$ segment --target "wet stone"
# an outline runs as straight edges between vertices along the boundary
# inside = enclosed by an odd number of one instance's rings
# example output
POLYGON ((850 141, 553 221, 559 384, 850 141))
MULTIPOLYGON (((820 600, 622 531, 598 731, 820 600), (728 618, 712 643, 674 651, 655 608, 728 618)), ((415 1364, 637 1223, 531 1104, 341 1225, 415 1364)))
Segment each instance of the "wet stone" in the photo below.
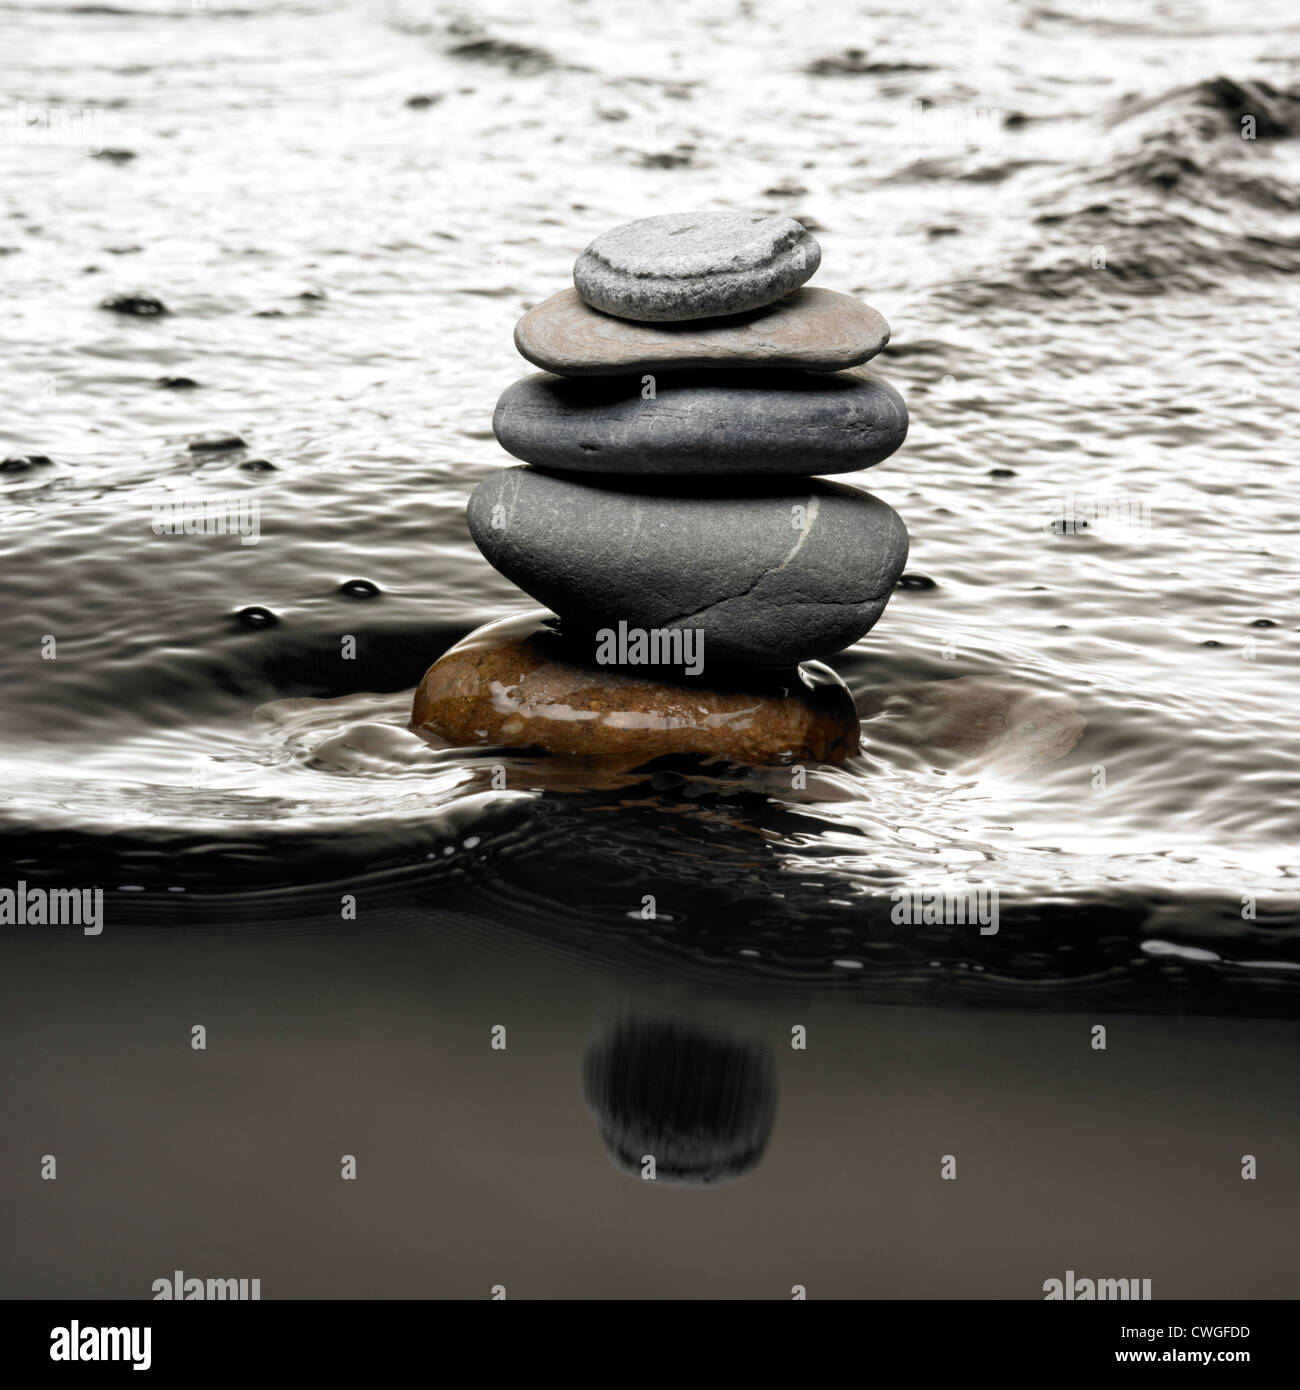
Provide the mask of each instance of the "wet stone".
POLYGON ((477 630, 448 651, 426 672, 414 699, 410 726, 423 736, 457 746, 497 746, 540 749, 553 754, 614 758, 633 766, 666 755, 694 754, 754 765, 839 762, 858 751, 858 721, 851 693, 834 673, 816 663, 795 671, 734 673, 728 681, 712 687, 665 668, 601 665, 590 636, 567 637, 558 619, 544 612, 500 620, 477 630))

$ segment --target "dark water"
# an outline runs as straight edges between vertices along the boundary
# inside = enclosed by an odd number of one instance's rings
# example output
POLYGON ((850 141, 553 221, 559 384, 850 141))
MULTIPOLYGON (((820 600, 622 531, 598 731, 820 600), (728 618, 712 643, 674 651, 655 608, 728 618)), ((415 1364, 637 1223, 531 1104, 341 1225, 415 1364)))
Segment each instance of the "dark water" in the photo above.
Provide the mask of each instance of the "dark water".
POLYGON ((104 887, 106 932, 5 931, 4 1291, 140 1295, 172 1269, 262 1277, 264 1294, 608 1294, 1037 1295, 1062 1270, 1154 1277, 1156 1295, 1297 1292, 1294 1071, 1300 822, 1294 410, 1300 256, 1300 26, 1289 6, 983 4, 908 15, 886 6, 436 3, 158 4, 5 6, 0 441, 3 445, 0 778, 4 881, 104 887), (434 657, 475 625, 532 606, 476 554, 462 516, 474 480, 505 461, 488 428, 495 395, 524 369, 509 336, 521 310, 566 284, 574 254, 599 230, 640 215, 699 205, 790 213, 814 228, 825 253, 816 283, 869 298, 894 332, 879 367, 908 397, 912 430, 903 451, 861 478, 908 521, 913 576, 864 643, 834 659, 864 713, 862 754, 849 768, 791 776, 673 762, 630 777, 528 757, 431 749, 405 731, 411 688, 434 657), (699 1105, 732 1121, 691 1150, 700 1173, 724 1170, 771 1114, 770 1137, 738 1183, 656 1187, 615 1170, 584 1100, 583 1072, 627 1016, 675 1020, 629 1073, 636 1113, 659 1132, 699 1105), (1000 929, 894 924, 891 891, 914 884, 996 888, 1000 929), (154 533, 159 505, 257 506, 257 538, 154 533), (121 294, 155 295, 167 314, 119 314, 99 305, 121 294), (358 1154, 358 1183, 339 1182, 341 1153, 358 1154), (46 1152, 60 1154, 57 1184, 38 1181, 46 1152))

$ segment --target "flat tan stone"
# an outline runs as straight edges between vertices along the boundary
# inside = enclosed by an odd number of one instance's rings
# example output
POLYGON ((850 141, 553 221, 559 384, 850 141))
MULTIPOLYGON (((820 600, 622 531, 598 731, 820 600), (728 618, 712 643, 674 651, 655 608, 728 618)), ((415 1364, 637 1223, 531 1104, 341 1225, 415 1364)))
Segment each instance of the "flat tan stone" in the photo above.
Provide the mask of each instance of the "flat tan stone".
POLYGON ((536 747, 553 754, 616 758, 634 766, 668 754, 716 755, 751 766, 841 762, 859 750, 859 725, 852 695, 836 674, 818 663, 807 663, 796 672, 749 672, 728 689, 711 688, 658 669, 616 668, 589 663, 560 632, 556 617, 540 612, 496 621, 471 633, 429 668, 415 694, 410 727, 422 736, 456 746, 536 747))
POLYGON ((561 291, 529 310, 516 325, 514 343, 522 356, 544 369, 563 376, 595 376, 702 368, 794 368, 830 372, 861 364, 878 354, 889 341, 889 328, 880 313, 858 299, 829 290, 804 287, 769 307, 740 315, 675 323, 647 323, 620 319, 591 308, 572 288, 561 291))

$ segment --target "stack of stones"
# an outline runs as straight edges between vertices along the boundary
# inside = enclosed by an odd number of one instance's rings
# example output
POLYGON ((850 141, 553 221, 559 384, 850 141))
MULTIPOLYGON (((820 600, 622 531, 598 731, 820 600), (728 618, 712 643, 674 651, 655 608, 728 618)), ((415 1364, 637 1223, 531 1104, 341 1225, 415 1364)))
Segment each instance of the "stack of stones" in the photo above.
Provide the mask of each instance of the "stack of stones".
POLYGON ((525 313, 514 333, 519 353, 543 370, 511 384, 498 401, 493 423, 498 442, 526 464, 491 473, 472 493, 467 514, 472 537, 490 564, 551 611, 488 624, 431 666, 416 694, 411 727, 438 742, 533 747, 560 754, 615 755, 634 764, 668 753, 709 754, 752 765, 841 760, 857 751, 859 725, 851 696, 838 677, 815 661, 858 641, 878 620, 907 560, 908 536, 900 516, 868 492, 812 476, 861 470, 889 457, 904 441, 908 420, 904 401, 889 384, 861 367, 888 342, 889 329, 877 311, 847 295, 805 286, 820 264, 820 246, 804 227, 790 218, 730 213, 676 213, 625 224, 595 239, 575 263, 574 284, 525 313))

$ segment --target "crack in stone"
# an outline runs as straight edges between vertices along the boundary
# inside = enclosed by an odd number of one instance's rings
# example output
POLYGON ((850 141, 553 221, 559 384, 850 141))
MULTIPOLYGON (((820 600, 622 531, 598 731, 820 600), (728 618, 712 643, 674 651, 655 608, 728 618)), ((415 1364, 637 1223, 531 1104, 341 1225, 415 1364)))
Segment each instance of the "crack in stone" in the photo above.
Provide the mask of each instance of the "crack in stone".
MULTIPOLYGON (((795 558, 811 533, 819 511, 818 499, 811 495, 808 521, 795 545, 781 562, 767 567, 744 589, 715 599, 694 611, 661 620, 664 626, 669 627, 690 622, 726 603, 747 598, 768 578, 786 568, 795 558)), ((892 592, 893 585, 889 585, 880 593, 864 598, 842 599, 806 599, 801 596, 794 598, 793 603, 803 602, 819 607, 857 607, 880 602, 892 592)), ((778 595, 767 601, 775 607, 791 606, 791 601, 778 595)))

